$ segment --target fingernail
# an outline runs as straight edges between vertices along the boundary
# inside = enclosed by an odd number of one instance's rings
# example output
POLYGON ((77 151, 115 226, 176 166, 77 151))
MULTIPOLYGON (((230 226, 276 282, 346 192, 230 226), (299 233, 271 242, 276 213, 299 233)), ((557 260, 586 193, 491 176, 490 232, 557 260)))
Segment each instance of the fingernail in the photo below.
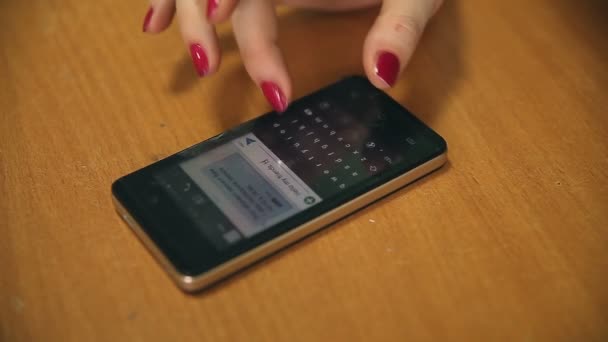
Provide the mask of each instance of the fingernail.
POLYGON ((212 17, 216 10, 218 6, 219 2, 219 0, 208 0, 207 7, 207 17, 210 18, 212 17))
POLYGON ((394 85, 396 81, 400 66, 400 62, 396 55, 392 53, 383 51, 385 52, 381 52, 377 59, 375 71, 378 76, 386 83, 390 86, 394 85))
POLYGON ((208 73, 209 69, 209 65, 207 56, 203 48, 200 44, 190 44, 190 51, 194 66, 199 76, 203 77, 208 73))
POLYGON ((287 107, 287 102, 284 94, 281 90, 275 83, 269 82, 261 82, 261 88, 265 97, 272 106, 276 112, 284 112, 287 107))
POLYGON ((145 32, 147 32, 149 24, 153 14, 153 9, 154 8, 150 7, 147 12, 144 19, 142 31, 145 32))

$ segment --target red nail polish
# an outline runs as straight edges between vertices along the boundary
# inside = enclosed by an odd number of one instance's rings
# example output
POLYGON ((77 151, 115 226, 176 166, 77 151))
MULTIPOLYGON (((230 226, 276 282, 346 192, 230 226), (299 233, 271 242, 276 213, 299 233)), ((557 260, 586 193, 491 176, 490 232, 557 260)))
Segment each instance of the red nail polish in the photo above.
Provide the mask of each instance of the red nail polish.
POLYGON ((212 17, 216 10, 219 4, 219 0, 208 0, 207 5, 207 17, 210 18, 212 17))
POLYGON ((261 82, 261 88, 265 97, 272 106, 276 112, 284 112, 287 107, 287 102, 284 94, 281 90, 275 83, 269 82, 261 82))
POLYGON ((196 70, 199 76, 204 76, 208 73, 209 69, 209 65, 207 56, 203 48, 200 44, 190 44, 190 51, 193 63, 196 70))
POLYGON ((390 86, 394 85, 396 81, 400 66, 399 59, 392 53, 384 51, 385 52, 381 52, 377 59, 375 71, 378 76, 385 82, 390 86))
POLYGON ((148 27, 153 14, 153 9, 154 8, 150 7, 147 12, 144 19, 142 31, 145 32, 148 30, 148 27))

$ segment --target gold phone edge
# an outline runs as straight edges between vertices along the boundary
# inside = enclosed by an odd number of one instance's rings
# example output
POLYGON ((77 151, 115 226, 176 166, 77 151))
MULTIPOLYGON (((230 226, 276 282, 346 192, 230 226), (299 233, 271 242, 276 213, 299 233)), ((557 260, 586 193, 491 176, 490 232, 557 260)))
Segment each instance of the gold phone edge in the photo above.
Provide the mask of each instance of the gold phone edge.
POLYGON ((365 206, 405 186, 443 166, 447 160, 447 154, 443 153, 433 159, 382 185, 292 230, 269 241, 200 275, 192 276, 181 274, 177 270, 134 219, 130 215, 118 200, 113 195, 113 201, 117 211, 122 218, 181 289, 188 292, 198 291, 279 250, 331 224, 365 206))

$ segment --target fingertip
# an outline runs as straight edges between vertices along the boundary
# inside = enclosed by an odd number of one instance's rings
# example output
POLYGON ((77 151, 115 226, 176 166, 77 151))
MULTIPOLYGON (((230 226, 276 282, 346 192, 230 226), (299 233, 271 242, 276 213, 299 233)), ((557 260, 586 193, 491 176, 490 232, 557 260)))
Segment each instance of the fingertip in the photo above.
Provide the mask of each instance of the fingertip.
POLYGON ((374 68, 374 73, 379 80, 388 87, 392 87, 396 82, 399 74, 400 68, 400 62, 398 57, 395 53, 388 51, 380 51, 377 56, 374 68))
POLYGON ((389 49, 378 48, 374 46, 369 48, 366 43, 363 63, 364 65, 365 72, 370 82, 379 89, 387 89, 393 87, 398 80, 402 66, 401 60, 397 53, 389 49))
POLYGON ((367 36, 364 48, 364 67, 371 82, 379 88, 384 89, 394 86, 403 70, 407 65, 412 55, 429 19, 441 3, 441 0, 428 1, 402 0, 386 0, 379 15, 367 36))
POLYGON ((144 17, 142 31, 143 32, 145 33, 148 32, 151 19, 154 13, 154 8, 151 6, 150 5, 144 17))
POLYGON ((219 4, 219 0, 207 0, 207 15, 208 19, 211 19, 217 11, 218 6, 219 4))
POLYGON ((142 28, 142 32, 152 34, 159 33, 165 30, 171 23, 174 16, 175 10, 175 0, 164 0, 153 2, 148 8, 144 17, 142 28))
POLYGON ((221 58, 221 52, 214 27, 206 20, 204 12, 200 11, 199 4, 194 0, 178 0, 177 7, 178 21, 182 37, 189 52, 195 70, 199 77, 208 76, 213 74, 218 70, 221 58))
POLYGON ((275 82, 269 81, 261 81, 260 87, 264 95, 267 100, 271 105, 275 111, 281 113, 285 111, 288 106, 288 102, 287 97, 281 88, 275 82))
POLYGON ((250 75, 253 81, 257 83, 267 101, 272 107, 276 111, 280 113, 285 112, 290 105, 292 93, 290 80, 287 75, 280 72, 276 73, 276 77, 267 77, 261 76, 254 71, 252 74, 250 71, 250 75))
POLYGON ((233 12, 238 2, 237 0, 208 0, 207 7, 207 17, 210 23, 217 24, 225 21, 229 19, 233 12))
POLYGON ((192 43, 194 44, 190 44, 189 49, 194 67, 199 77, 203 77, 209 74, 209 60, 206 52, 202 45, 197 43, 192 43))
POLYGON ((245 67, 252 80, 257 84, 268 101, 277 112, 282 112, 287 109, 292 93, 290 78, 280 50, 276 43, 277 35, 276 15, 272 3, 268 1, 252 0, 241 0, 232 17, 233 30, 241 55, 245 67))
POLYGON ((408 62, 416 45, 414 39, 402 39, 407 42, 402 42, 397 39, 388 39, 389 36, 382 33, 387 31, 380 26, 375 24, 368 36, 364 45, 363 62, 366 73, 371 82, 377 87, 381 89, 385 89, 393 87, 398 80, 400 75, 408 62))
POLYGON ((205 44, 198 42, 192 42, 188 44, 188 48, 192 62, 194 68, 199 77, 207 77, 212 75, 216 73, 219 69, 221 62, 221 50, 210 50, 205 44))

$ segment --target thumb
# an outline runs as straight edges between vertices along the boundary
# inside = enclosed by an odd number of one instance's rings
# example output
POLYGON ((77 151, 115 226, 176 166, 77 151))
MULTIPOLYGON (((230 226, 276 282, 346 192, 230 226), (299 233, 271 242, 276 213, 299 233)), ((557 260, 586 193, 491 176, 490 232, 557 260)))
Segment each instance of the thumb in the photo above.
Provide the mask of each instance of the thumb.
POLYGON ((379 88, 385 88, 393 86, 402 70, 406 66, 414 51, 418 41, 428 21, 440 6, 443 0, 385 0, 379 16, 370 31, 364 44, 363 61, 366 73, 371 82, 379 88))

